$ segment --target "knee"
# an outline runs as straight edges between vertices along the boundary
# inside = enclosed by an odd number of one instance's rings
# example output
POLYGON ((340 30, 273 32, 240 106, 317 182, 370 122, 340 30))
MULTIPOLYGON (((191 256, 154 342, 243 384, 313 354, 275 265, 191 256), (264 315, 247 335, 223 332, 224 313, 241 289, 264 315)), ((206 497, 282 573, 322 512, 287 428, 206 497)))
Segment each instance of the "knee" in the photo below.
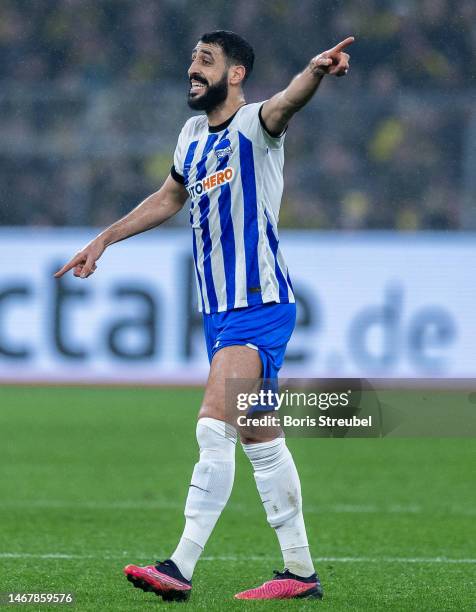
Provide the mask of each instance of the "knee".
POLYGON ((198 417, 199 421, 205 419, 209 419, 222 421, 225 416, 223 406, 218 402, 213 401, 213 399, 204 399, 199 411, 198 417))
POLYGON ((237 437, 236 431, 234 427, 220 420, 208 417, 199 418, 196 429, 196 436, 200 451, 200 460, 223 461, 232 461, 234 460, 237 437))
POLYGON ((273 472, 288 462, 291 457, 283 437, 279 437, 268 441, 263 441, 248 443, 242 443, 243 449, 245 453, 248 457, 254 469, 255 473, 266 472, 273 472))
POLYGON ((263 443, 267 443, 272 441, 277 438, 275 435, 257 432, 240 432, 240 440, 243 447, 246 445, 253 445, 263 443))

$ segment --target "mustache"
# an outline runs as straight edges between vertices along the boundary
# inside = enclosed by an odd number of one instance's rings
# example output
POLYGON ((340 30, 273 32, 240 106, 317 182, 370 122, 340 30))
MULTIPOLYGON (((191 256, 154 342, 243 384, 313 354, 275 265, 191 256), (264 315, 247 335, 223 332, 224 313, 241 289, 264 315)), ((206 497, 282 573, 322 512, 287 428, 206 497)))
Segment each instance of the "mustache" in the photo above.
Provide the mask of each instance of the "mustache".
POLYGON ((195 73, 191 75, 190 74, 189 81, 191 85, 192 80, 194 80, 204 85, 208 86, 208 84, 207 80, 203 77, 195 73))

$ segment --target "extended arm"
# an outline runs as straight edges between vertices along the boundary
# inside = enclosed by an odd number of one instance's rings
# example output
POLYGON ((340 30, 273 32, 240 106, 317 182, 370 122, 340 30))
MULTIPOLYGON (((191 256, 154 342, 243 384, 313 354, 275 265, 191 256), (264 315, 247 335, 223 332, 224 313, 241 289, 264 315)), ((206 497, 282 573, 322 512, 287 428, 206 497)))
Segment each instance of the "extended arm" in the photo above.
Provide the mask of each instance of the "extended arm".
POLYGON ((293 79, 286 89, 278 93, 264 103, 261 113, 262 118, 268 131, 272 134, 282 134, 292 116, 308 102, 313 96, 325 75, 343 76, 348 73, 350 55, 342 51, 354 41, 354 37, 348 37, 333 48, 312 58, 307 67, 293 79))
POLYGON ((188 194, 184 186, 168 176, 160 190, 152 194, 130 212, 102 232, 73 257, 70 261, 54 274, 57 279, 74 267, 74 275, 83 278, 90 276, 96 270, 96 262, 108 246, 115 243, 158 226, 178 212, 186 201, 188 194))

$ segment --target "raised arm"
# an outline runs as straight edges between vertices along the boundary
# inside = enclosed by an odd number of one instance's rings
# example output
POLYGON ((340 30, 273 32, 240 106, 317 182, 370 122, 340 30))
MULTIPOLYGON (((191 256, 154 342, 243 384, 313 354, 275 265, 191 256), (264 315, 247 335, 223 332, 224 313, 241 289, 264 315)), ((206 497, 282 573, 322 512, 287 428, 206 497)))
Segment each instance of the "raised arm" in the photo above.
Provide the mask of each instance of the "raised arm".
POLYGON ((264 103, 261 113, 261 117, 268 131, 272 134, 282 134, 292 116, 306 104, 313 96, 325 75, 342 76, 348 73, 350 56, 343 51, 354 42, 354 37, 348 37, 330 50, 325 51, 311 59, 307 67, 293 79, 286 89, 278 93, 264 103))
POLYGON ((184 186, 175 180, 169 175, 160 190, 152 194, 130 212, 102 232, 75 255, 72 259, 53 275, 57 278, 74 268, 74 276, 86 278, 96 271, 96 262, 101 256, 106 248, 110 245, 158 226, 178 212, 186 201, 188 194, 184 186))

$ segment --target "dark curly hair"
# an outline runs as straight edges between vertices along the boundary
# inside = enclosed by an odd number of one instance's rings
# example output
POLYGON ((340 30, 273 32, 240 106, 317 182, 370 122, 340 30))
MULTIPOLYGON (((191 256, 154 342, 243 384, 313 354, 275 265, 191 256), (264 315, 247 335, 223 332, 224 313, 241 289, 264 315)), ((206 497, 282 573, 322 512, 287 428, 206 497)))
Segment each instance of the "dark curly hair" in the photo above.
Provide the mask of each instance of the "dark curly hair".
POLYGON ((214 44, 220 46, 227 60, 230 65, 241 65, 245 67, 245 75, 244 80, 245 82, 252 72, 255 56, 252 46, 243 38, 237 34, 231 31, 221 30, 217 30, 203 34, 200 38, 201 43, 214 44))

